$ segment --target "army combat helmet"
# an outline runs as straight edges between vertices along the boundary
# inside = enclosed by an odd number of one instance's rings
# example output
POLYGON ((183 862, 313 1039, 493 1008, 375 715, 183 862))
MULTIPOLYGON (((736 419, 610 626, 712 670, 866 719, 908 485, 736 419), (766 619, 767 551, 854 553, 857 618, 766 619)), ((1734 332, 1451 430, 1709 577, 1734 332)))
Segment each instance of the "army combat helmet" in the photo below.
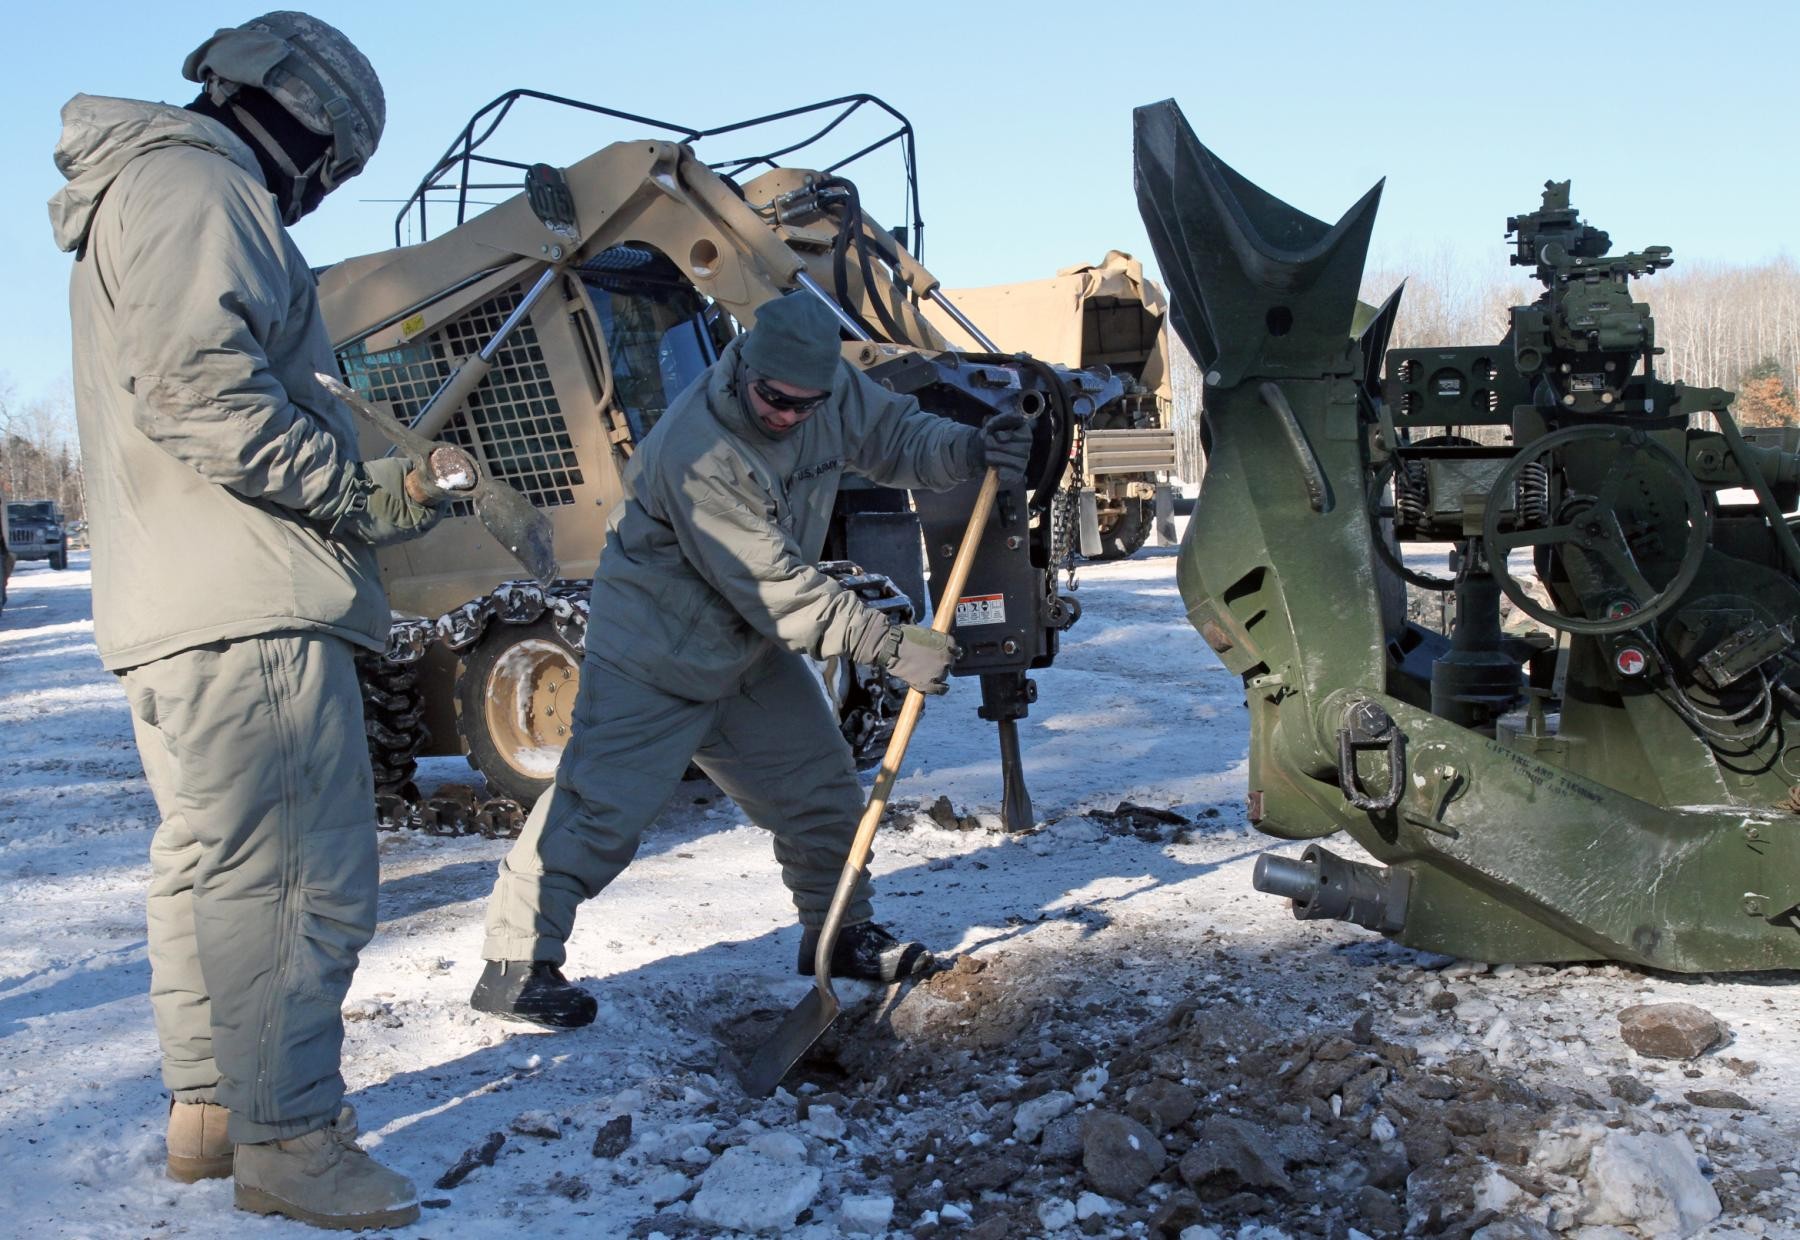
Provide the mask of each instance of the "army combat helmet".
MULTIPOLYGON (((324 153, 308 168, 284 167, 296 184, 289 211, 306 201, 314 202, 362 170, 378 146, 385 122, 385 96, 371 63, 340 30, 308 14, 275 10, 236 27, 221 29, 187 56, 181 71, 186 79, 202 84, 213 103, 225 107, 243 86, 262 90, 309 132, 330 139, 324 153)), ((287 158, 271 139, 264 143, 279 160, 287 158)))

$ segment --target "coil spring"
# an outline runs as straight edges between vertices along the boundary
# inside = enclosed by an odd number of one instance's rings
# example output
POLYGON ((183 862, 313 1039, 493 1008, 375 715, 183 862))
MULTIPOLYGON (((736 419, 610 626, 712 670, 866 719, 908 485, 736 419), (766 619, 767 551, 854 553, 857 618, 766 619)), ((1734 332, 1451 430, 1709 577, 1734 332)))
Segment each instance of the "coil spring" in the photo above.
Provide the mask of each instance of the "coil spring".
POLYGON ((1426 464, 1422 460, 1401 461, 1394 478, 1394 516, 1396 527, 1403 532, 1421 531, 1425 523, 1429 500, 1426 464))
POLYGON ((1540 527, 1550 524, 1550 482, 1548 468, 1541 462, 1531 462, 1525 466, 1516 485, 1516 505, 1519 524, 1526 527, 1540 527))

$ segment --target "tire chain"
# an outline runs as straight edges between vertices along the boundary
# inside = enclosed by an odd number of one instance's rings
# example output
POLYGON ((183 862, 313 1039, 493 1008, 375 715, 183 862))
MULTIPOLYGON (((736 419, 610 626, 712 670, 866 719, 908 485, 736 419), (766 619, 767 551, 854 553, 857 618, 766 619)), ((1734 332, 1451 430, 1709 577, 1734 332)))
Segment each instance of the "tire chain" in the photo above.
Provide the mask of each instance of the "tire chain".
MULTIPOLYGON (((416 755, 429 737, 416 684, 417 665, 436 642, 459 654, 477 644, 493 621, 516 625, 531 624, 549 610, 560 638, 576 651, 584 647, 589 614, 589 579, 558 579, 546 588, 533 579, 505 581, 488 594, 464 603, 433 620, 394 614, 385 653, 359 655, 358 666, 365 702, 365 725, 373 751, 383 756, 375 765, 377 825, 382 830, 413 829, 440 836, 517 837, 528 809, 507 796, 482 800, 464 785, 425 798, 411 780, 416 755)), ((892 732, 905 692, 904 683, 876 668, 857 665, 853 670, 853 705, 839 718, 859 765, 878 753, 892 732)), ((826 561, 818 568, 896 623, 910 623, 916 614, 912 601, 883 574, 867 572, 851 561, 826 561)))
POLYGON ((460 654, 479 641, 491 623, 530 624, 550 610, 559 636, 577 651, 584 645, 589 606, 587 595, 591 582, 579 579, 557 579, 548 588, 531 579, 505 581, 488 594, 459 605, 435 619, 394 615, 385 653, 362 664, 366 719, 372 749, 399 759, 375 763, 377 823, 382 830, 414 829, 441 836, 481 835, 491 838, 515 838, 522 828, 527 809, 506 796, 482 800, 467 788, 424 798, 412 781, 413 757, 429 737, 421 718, 414 714, 412 734, 398 737, 391 724, 368 719, 373 697, 372 684, 380 687, 403 678, 410 687, 416 678, 416 666, 436 643, 460 654))

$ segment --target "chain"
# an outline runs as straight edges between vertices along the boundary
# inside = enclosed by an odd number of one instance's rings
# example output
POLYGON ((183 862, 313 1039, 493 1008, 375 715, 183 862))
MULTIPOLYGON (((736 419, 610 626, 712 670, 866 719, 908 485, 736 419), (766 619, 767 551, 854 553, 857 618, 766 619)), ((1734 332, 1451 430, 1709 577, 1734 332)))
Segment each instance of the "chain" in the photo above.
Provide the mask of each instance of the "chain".
MULTIPOLYGON (((559 634, 576 651, 583 649, 588 616, 589 581, 562 579, 545 588, 530 580, 503 582, 490 593, 460 605, 434 620, 395 616, 384 660, 407 669, 418 663, 436 641, 460 653, 479 641, 491 623, 530 624, 547 611, 554 615, 559 634)), ((428 798, 407 778, 376 793, 377 824, 382 831, 417 830, 433 835, 514 838, 521 832, 528 808, 505 796, 482 800, 468 785, 447 785, 428 798)), ((878 758, 894 728, 906 685, 880 669, 861 665, 851 667, 844 701, 833 700, 859 765, 878 758)), ((912 602, 883 574, 868 572, 850 561, 825 561, 817 567, 895 623, 910 623, 916 614, 912 602)), ((418 748, 399 736, 382 739, 385 747, 406 751, 408 759, 418 748)))
POLYGON ((465 836, 478 835, 493 839, 514 838, 522 831, 526 810, 517 802, 503 796, 482 801, 466 786, 442 789, 429 799, 408 784, 403 790, 378 792, 375 797, 378 829, 389 831, 409 829, 439 836, 465 836))
POLYGON ((1070 484, 1051 500, 1051 574, 1059 570, 1066 571, 1068 589, 1074 592, 1078 587, 1076 577, 1080 495, 1085 477, 1085 424, 1077 419, 1073 424, 1074 443, 1070 459, 1070 484))
MULTIPOLYGON (((473 647, 494 621, 509 624, 530 624, 547 612, 552 613, 559 635, 577 652, 584 646, 590 582, 562 578, 545 587, 530 579, 503 582, 492 591, 432 619, 396 616, 391 626, 384 662, 406 670, 416 665, 436 642, 458 653, 473 647)), ((522 828, 527 809, 506 796, 482 800, 467 785, 446 786, 427 798, 410 780, 410 758, 419 745, 407 743, 413 738, 380 734, 371 729, 381 749, 399 751, 407 760, 399 782, 384 787, 376 793, 377 826, 383 830, 413 829, 440 836, 516 837, 522 828)), ((372 691, 365 676, 365 709, 372 691)), ((410 722, 423 728, 415 712, 410 722)))

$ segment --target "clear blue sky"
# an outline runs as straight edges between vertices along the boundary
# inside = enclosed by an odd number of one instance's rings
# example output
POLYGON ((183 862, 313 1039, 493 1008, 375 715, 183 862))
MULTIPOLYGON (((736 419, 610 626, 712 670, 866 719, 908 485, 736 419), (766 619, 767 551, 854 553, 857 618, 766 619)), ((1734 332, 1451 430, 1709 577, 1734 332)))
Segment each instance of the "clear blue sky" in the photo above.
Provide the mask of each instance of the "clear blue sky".
MULTIPOLYGON (((394 199, 404 197, 475 109, 508 88, 525 85, 704 127, 848 92, 877 93, 911 118, 918 133, 929 266, 951 287, 1038 278, 1120 247, 1150 258, 1131 189, 1131 107, 1173 95, 1201 139, 1251 178, 1312 214, 1334 218, 1382 175, 1388 179, 1374 247, 1387 267, 1404 267, 1406 253, 1446 250, 1501 273, 1504 217, 1533 207, 1545 178, 1573 178, 1575 204, 1622 249, 1669 243, 1679 262, 1755 262, 1793 250, 1800 212, 1797 6, 1781 2, 1341 3, 914 3, 840 6, 712 3, 354 3, 320 0, 309 7, 357 40, 383 75, 389 102, 387 137, 372 166, 296 231, 315 265, 391 245, 394 199)), ((231 3, 105 1, 78 5, 14 5, 7 24, 8 70, 0 79, 0 230, 0 376, 26 399, 59 385, 67 371, 66 257, 53 248, 43 203, 61 182, 51 162, 59 106, 75 91, 185 102, 194 90, 178 76, 182 57, 212 31, 262 10, 231 3)), ((564 164, 629 132, 544 119, 512 135, 542 143, 531 155, 564 164)), ((870 213, 897 223, 898 196, 874 173, 864 192, 870 213)))

